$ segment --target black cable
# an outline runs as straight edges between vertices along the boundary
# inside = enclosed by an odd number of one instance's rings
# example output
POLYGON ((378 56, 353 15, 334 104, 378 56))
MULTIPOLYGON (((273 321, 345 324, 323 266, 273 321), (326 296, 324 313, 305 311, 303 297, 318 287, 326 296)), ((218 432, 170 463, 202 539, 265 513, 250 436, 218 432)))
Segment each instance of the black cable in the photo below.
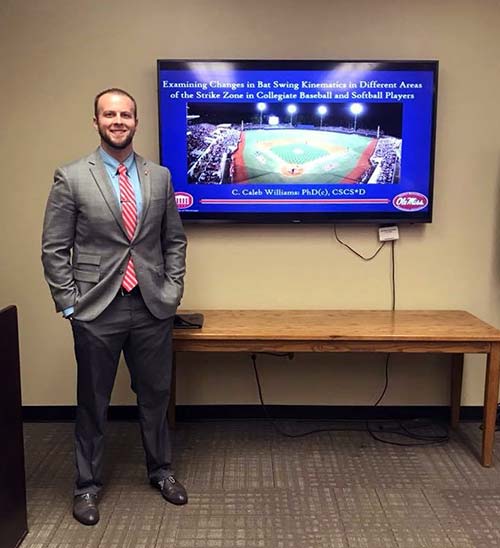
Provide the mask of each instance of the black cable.
MULTIPOLYGON (((449 440, 448 432, 445 428, 445 435, 425 435, 415 434, 401 422, 397 422, 397 429, 393 429, 381 428, 383 434, 399 436, 414 440, 416 440, 410 443, 404 443, 383 439, 372 430, 369 419, 365 421, 365 429, 347 428, 326 428, 314 429, 306 432, 295 434, 291 434, 283 430, 271 415, 268 410, 263 398, 262 391, 257 365, 257 353, 252 353, 251 357, 261 405, 267 418, 276 430, 284 436, 292 438, 304 437, 313 434, 325 432, 344 431, 367 431, 373 439, 382 443, 406 447, 415 446, 435 445, 445 443, 449 440)), ((395 265, 395 240, 391 240, 391 308, 394 312, 396 308, 396 288, 395 265)), ((369 261, 375 258, 387 242, 382 242, 373 255, 365 257, 339 238, 337 232, 336 225, 334 225, 334 233, 338 242, 359 257, 365 261, 369 261)), ((379 406, 387 391, 389 383, 389 365, 391 354, 387 352, 385 363, 385 382, 381 393, 373 407, 379 406)), ((284 353, 262 352, 259 354, 265 354, 292 359, 294 353, 284 353)))
MULTIPOLYGON (((382 242, 375 252, 370 256, 364 256, 348 244, 339 238, 336 225, 333 225, 334 233, 335 237, 338 242, 364 261, 369 261, 375 258, 379 253, 385 245, 387 241, 382 242)), ((392 310, 395 310, 396 304, 396 294, 395 271, 395 240, 391 240, 391 276, 392 310)))
POLYGON ((374 254, 368 257, 364 256, 338 237, 336 225, 335 224, 333 225, 334 233, 335 237, 338 242, 359 257, 365 261, 369 261, 375 258, 376 257, 387 242, 382 242, 381 244, 374 253, 374 254))
MULTIPOLYGON (((356 255, 365 261, 369 261, 375 258, 387 242, 383 241, 373 255, 366 257, 355 250, 349 245, 340 239, 338 236, 336 225, 333 225, 334 230, 334 234, 337 241, 356 255)), ((394 239, 391 242, 391 282, 392 304, 391 309, 395 310, 396 301, 395 284, 395 254, 394 239)), ((385 395, 388 388, 389 378, 388 373, 390 354, 389 352, 386 357, 385 370, 385 383, 381 394, 374 405, 374 407, 378 406, 385 395)), ((367 430, 369 426, 367 422, 367 430)))
MULTIPOLYGON (((395 311, 396 301, 395 267, 395 242, 393 239, 391 242, 391 284, 392 304, 391 309, 395 311)), ((339 238, 336 226, 334 223, 333 227, 336 240, 342 245, 359 257, 365 261, 369 261, 375 258, 387 242, 384 240, 372 256, 366 257, 361 254, 339 238)), ((381 394, 374 405, 374 407, 378 406, 387 391, 389 380, 388 373, 390 354, 389 352, 386 357, 385 370, 385 384, 381 394)), ((367 428, 368 430, 368 423, 367 428)))
POLYGON ((254 352, 251 356, 254 372, 258 390, 260 402, 266 416, 276 430, 284 436, 293 438, 302 436, 307 435, 314 432, 310 432, 303 434, 291 434, 283 430, 276 422, 269 412, 263 398, 262 389, 258 372, 257 367, 257 356, 254 352))
MULTIPOLYGON (((406 442, 407 443, 393 441, 382 438, 375 434, 369 426, 367 420, 367 430, 371 437, 375 440, 382 443, 398 446, 405 447, 422 446, 437 445, 447 443, 449 440, 449 436, 436 436, 436 438, 429 437, 426 441, 418 441, 410 443, 406 442)), ((393 431, 395 432, 385 432, 393 435, 397 435, 409 438, 411 438, 414 436, 410 436, 405 432, 393 431)))
MULTIPOLYGON (((370 420, 365 420, 366 430, 374 440, 391 445, 402 446, 419 446, 443 444, 449 441, 449 437, 447 429, 445 429, 445 434, 441 435, 431 435, 427 436, 415 434, 408 429, 403 423, 398 422, 398 430, 383 430, 383 434, 397 435, 416 440, 415 442, 409 443, 405 443, 388 440, 382 438, 374 432, 370 426, 370 420)), ((396 288, 395 265, 395 240, 391 240, 391 284, 392 304, 391 308, 394 312, 396 308, 396 288)), ((389 362, 391 354, 389 352, 386 357, 385 368, 385 383, 381 394, 374 405, 375 408, 379 405, 385 395, 388 388, 389 378, 389 362)))
MULTIPOLYGON (((309 435, 323 432, 338 431, 364 431, 360 429, 342 428, 326 428, 316 429, 300 433, 292 434, 282 429, 281 427, 271 415, 268 410, 263 398, 261 385, 257 367, 257 356, 254 352, 251 356, 254 372, 258 390, 260 403, 268 420, 279 433, 286 437, 293 438, 304 437, 309 435)), ((269 355, 274 353, 265 353, 269 355)), ((285 354, 286 357, 289 354, 285 354)))
MULTIPOLYGON (((441 427, 444 432, 442 435, 436 434, 430 435, 417 434, 401 422, 397 422, 398 429, 396 430, 380 429, 385 434, 390 434, 404 437, 415 440, 415 442, 407 443, 398 442, 385 439, 382 438, 378 435, 370 428, 369 421, 366 421, 367 429, 368 432, 373 439, 382 443, 399 446, 408 447, 417 446, 438 445, 446 443, 449 441, 449 435, 447 427, 441 427)), ((414 429, 427 427, 430 425, 417 425, 414 429)))
MULTIPOLYGON (((395 256, 394 239, 391 243, 391 270, 392 304, 391 308, 394 312, 395 308, 396 299, 395 288, 395 256)), ((387 353, 385 363, 385 381, 384 386, 380 395, 376 402, 375 401, 374 407, 378 406, 384 397, 388 388, 389 382, 389 362, 391 355, 390 353, 387 353)), ((369 432, 369 426, 367 420, 367 429, 369 432)))
MULTIPOLYGON (((293 438, 297 438, 319 433, 344 431, 349 432, 368 432, 372 438, 383 443, 402 446, 427 445, 434 445, 448 441, 448 435, 442 436, 429 436, 419 435, 412 432, 401 423, 397 423, 400 430, 383 428, 383 434, 397 435, 417 440, 411 443, 401 443, 382 439, 373 432, 369 425, 369 421, 365 421, 365 428, 352 428, 332 427, 315 429, 304 432, 292 434, 284 430, 271 415, 264 401, 260 379, 257 366, 257 354, 253 353, 251 356, 260 402, 267 420, 270 422, 277 432, 286 437, 293 438)), ((290 359, 291 353, 280 353, 264 352, 260 354, 274 355, 280 357, 287 357, 290 359)), ((387 385, 388 379, 387 375, 388 355, 386 363, 386 385, 383 392, 376 405, 382 398, 385 392, 387 385)), ((418 428, 422 428, 427 425, 418 425, 418 428)))
POLYGON ((417 434, 413 432, 409 429, 403 424, 399 422, 399 427, 405 432, 408 437, 418 440, 429 441, 447 441, 449 436, 446 428, 445 430, 445 434, 441 435, 435 434, 437 435, 427 435, 417 434))
MULTIPOLYGON (((396 303, 395 280, 395 242, 393 239, 391 242, 391 277, 392 299, 392 304, 391 308, 394 312, 396 303)), ((386 356, 385 369, 385 382, 384 387, 381 394, 374 405, 376 408, 382 400, 385 395, 388 388, 389 380, 389 362, 391 355, 389 352, 386 356)), ((367 429, 369 428, 367 423, 367 429)))
POLYGON ((391 354, 389 352, 386 356, 385 367, 385 383, 382 392, 373 407, 377 407, 385 395, 386 392, 388 388, 389 380, 389 373, 388 375, 389 367, 389 362, 391 354))
POLYGON ((395 268, 395 240, 391 240, 391 263, 392 285, 392 310, 394 311, 396 308, 396 291, 395 268))

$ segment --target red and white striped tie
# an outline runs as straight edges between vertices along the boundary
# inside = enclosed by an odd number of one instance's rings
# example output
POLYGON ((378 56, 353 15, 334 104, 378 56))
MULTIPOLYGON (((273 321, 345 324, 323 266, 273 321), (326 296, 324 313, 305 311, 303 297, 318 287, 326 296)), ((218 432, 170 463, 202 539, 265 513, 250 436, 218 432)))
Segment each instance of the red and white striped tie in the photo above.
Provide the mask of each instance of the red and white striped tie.
MULTIPOLYGON (((120 197, 122 217, 126 231, 130 240, 133 238, 137 223, 137 211, 135 195, 132 185, 127 175, 127 168, 122 163, 118 167, 119 181, 120 197)), ((136 276, 135 269, 132 257, 130 257, 126 267, 124 276, 122 282, 122 287, 128 292, 132 290, 138 283, 136 276)))

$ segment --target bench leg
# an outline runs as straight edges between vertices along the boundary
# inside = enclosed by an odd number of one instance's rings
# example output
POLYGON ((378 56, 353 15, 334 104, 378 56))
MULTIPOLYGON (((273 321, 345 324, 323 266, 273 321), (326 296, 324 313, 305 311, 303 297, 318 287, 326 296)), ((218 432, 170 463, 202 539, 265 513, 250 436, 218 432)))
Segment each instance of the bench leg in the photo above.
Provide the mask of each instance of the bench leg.
POLYGON ((500 361, 500 343, 492 343, 490 352, 487 358, 487 364, 485 384, 484 410, 483 421, 483 436, 481 462, 483 466, 488 467, 492 465, 492 460, 498 399, 499 389, 500 361))
POLYGON ((175 411, 176 407, 176 352, 173 352, 172 361, 171 386, 169 406, 168 408, 167 417, 170 428, 174 429, 176 425, 176 415, 175 411))
POLYGON ((462 387, 464 356, 463 354, 452 354, 451 373, 451 384, 450 395, 451 417, 451 428, 454 429, 458 428, 460 417, 460 410, 462 387))

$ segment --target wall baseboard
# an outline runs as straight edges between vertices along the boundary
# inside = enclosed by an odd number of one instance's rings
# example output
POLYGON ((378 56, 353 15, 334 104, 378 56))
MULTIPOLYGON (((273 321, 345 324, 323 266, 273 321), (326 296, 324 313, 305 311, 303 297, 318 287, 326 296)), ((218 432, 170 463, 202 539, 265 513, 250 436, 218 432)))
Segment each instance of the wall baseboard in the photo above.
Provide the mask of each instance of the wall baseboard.
MULTIPOLYGON (((266 409, 271 417, 278 419, 339 420, 359 420, 404 419, 426 418, 438 420, 449 420, 450 408, 446 406, 328 406, 308 405, 267 405, 266 409)), ((177 405, 176 410, 176 420, 180 422, 185 421, 218 420, 242 420, 265 419, 266 415, 262 406, 258 405, 177 405)), ((23 406, 23 421, 28 422, 49 422, 74 421, 77 406, 23 406)), ((109 420, 124 421, 137 420, 138 416, 136 406, 110 406, 108 414, 109 420)), ((460 420, 481 421, 483 414, 483 406, 468 406, 461 407, 460 420)))

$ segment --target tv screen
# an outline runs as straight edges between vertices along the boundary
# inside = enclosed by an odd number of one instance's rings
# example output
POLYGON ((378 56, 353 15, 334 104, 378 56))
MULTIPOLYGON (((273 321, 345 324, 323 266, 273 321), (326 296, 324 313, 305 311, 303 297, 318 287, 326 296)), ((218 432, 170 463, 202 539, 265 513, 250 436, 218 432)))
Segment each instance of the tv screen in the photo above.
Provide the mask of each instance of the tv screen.
POLYGON ((160 162, 172 172, 178 208, 183 219, 255 222, 430 222, 432 218, 433 174, 438 68, 438 61, 222 60, 159 60, 157 64, 160 148, 160 162))

